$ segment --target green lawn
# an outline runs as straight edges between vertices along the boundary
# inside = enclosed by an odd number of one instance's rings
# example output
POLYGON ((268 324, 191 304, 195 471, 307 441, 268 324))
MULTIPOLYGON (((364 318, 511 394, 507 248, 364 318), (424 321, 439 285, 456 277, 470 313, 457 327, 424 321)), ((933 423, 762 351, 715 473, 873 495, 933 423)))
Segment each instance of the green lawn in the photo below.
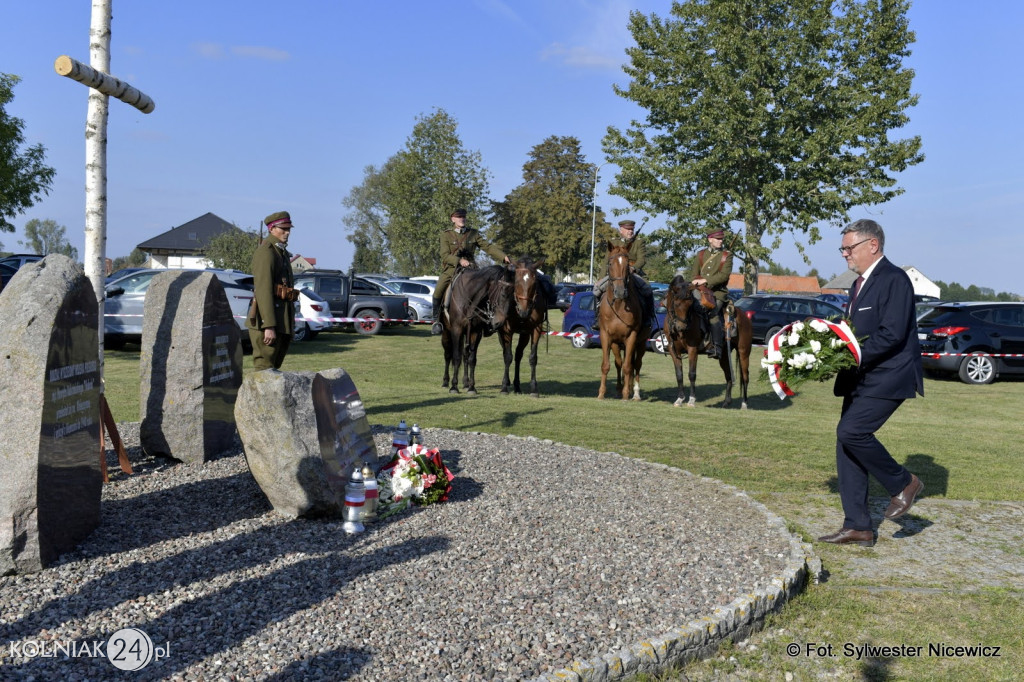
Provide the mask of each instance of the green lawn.
MULTIPOLYGON (((541 398, 499 394, 503 361, 496 336, 483 340, 477 372, 478 396, 451 395, 441 387, 443 364, 439 340, 424 326, 386 330, 376 338, 332 331, 295 347, 285 362, 285 371, 314 371, 341 366, 352 376, 373 424, 394 425, 402 418, 429 427, 535 436, 668 464, 734 484, 771 507, 773 496, 835 495, 834 432, 840 405, 829 384, 805 385, 794 399, 781 402, 760 377, 760 365, 753 367, 748 411, 738 410, 737 388, 731 409, 717 409, 725 388, 718 365, 702 357, 698 369, 698 408, 673 408, 676 391, 674 370, 668 357, 649 352, 642 371, 642 401, 598 400, 601 349, 577 350, 564 338, 542 340, 538 370, 541 398)), ((730 652, 773 679, 779 679, 794 663, 780 652, 785 641, 806 641, 898 643, 901 636, 909 636, 906 614, 928 635, 954 644, 1017 643, 1011 660, 944 659, 941 668, 928 659, 894 659, 875 666, 841 658, 833 663, 841 679, 925 679, 941 669, 940 677, 963 679, 1011 679, 1009 660, 1019 663, 1023 625, 1021 593, 984 591, 980 593, 888 591, 883 598, 866 586, 843 584, 843 565, 861 556, 838 548, 816 546, 834 579, 812 587, 772 621, 772 628, 785 628, 788 638, 753 654, 730 652)), ((1000 381, 988 386, 968 386, 957 381, 926 379, 926 398, 907 401, 879 434, 892 453, 926 481, 928 497, 962 500, 1024 500, 1024 466, 1020 452, 1020 416, 1024 398, 1024 381, 1000 381)), ((106 355, 106 393, 116 421, 138 420, 138 350, 106 355)), ((687 668, 686 675, 714 674, 714 661, 687 668)), ((558 329, 562 315, 552 310, 552 327, 558 329)), ((803 679, 809 670, 796 669, 796 679, 803 679)), ((245 356, 245 372, 251 372, 251 356, 245 356)))

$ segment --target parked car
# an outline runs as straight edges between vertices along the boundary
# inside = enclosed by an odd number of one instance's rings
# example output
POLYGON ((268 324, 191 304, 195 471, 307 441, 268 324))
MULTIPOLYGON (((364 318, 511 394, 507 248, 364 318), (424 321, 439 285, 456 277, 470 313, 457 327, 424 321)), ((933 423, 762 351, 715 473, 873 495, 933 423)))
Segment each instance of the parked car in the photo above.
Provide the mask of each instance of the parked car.
POLYGON ((44 256, 37 254, 13 254, 11 255, 0 258, 0 264, 2 264, 10 266, 17 270, 29 263, 36 262, 43 259, 44 256))
POLYGON ((111 282, 133 273, 149 269, 144 267, 129 267, 127 268, 122 268, 113 272, 105 278, 108 284, 111 282))
MULTIPOLYGON (((153 277, 169 269, 143 269, 106 283, 106 300, 104 306, 104 346, 113 350, 123 348, 126 342, 141 342, 145 295, 153 277)), ((207 271, 217 276, 223 287, 234 318, 241 331, 243 348, 250 348, 246 319, 252 297, 252 276, 239 271, 211 269, 207 271)))
POLYGON ((7 284, 17 271, 17 269, 10 265, 2 263, 0 263, 0 292, 5 288, 7 284))
MULTIPOLYGON (((563 317, 562 332, 577 334, 581 332, 586 335, 575 336, 570 338, 572 345, 576 348, 586 348, 600 345, 598 332, 595 328, 597 299, 591 291, 578 292, 572 299, 569 308, 563 317)), ((665 318, 667 311, 663 302, 665 292, 656 292, 655 300, 656 323, 650 335, 648 342, 648 348, 662 354, 667 353, 667 343, 663 331, 665 318)))
POLYGON ((822 293, 817 296, 818 299, 825 301, 845 310, 849 300, 849 296, 845 294, 827 293, 822 293))
POLYGON ((418 295, 407 292, 401 292, 395 287, 394 282, 401 281, 392 279, 385 283, 381 284, 381 288, 393 294, 400 294, 405 295, 408 300, 408 313, 409 323, 420 321, 433 319, 433 302, 430 294, 422 295, 418 295))
POLYGON ((746 312, 752 323, 753 342, 763 344, 786 325, 810 317, 829 319, 843 317, 844 313, 842 309, 830 303, 813 297, 771 294, 755 294, 738 299, 735 304, 736 307, 746 312))
POLYGON ((293 340, 297 342, 312 340, 321 331, 340 325, 332 320, 333 314, 327 301, 308 288, 299 289, 299 297, 297 301, 296 317, 293 340))
MULTIPOLYGON (((309 288, 326 300, 336 317, 363 318, 356 324, 352 325, 359 334, 375 335, 386 325, 399 324, 395 322, 382 323, 380 319, 399 319, 405 322, 409 317, 407 297, 403 295, 399 296, 382 290, 377 283, 357 277, 352 277, 338 270, 307 270, 295 276, 295 288, 309 288)), ((350 323, 344 323, 343 327, 348 327, 350 323)))
POLYGON ((578 293, 588 291, 592 291, 593 287, 591 284, 584 284, 562 283, 557 290, 556 301, 556 307, 564 312, 568 310, 573 297, 578 293))
POLYGON ((436 288, 436 282, 424 280, 413 280, 406 278, 391 278, 383 282, 387 287, 401 294, 416 296, 430 300, 436 288))
POLYGON ((1024 354, 1024 302, 967 302, 963 303, 938 303, 918 320, 918 334, 921 347, 923 368, 930 373, 955 374, 964 382, 970 384, 989 384, 1001 375, 1024 374, 1024 357, 1002 357, 1006 355, 1024 354), (982 352, 987 355, 971 355, 982 352))

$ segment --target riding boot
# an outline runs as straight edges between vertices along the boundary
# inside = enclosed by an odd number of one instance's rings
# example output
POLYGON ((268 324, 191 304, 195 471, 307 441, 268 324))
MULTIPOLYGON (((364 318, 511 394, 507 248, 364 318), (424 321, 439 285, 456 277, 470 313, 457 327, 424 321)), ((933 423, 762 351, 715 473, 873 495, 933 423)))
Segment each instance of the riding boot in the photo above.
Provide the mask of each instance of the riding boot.
POLYGON ((708 356, 713 359, 719 359, 724 351, 724 331, 721 319, 716 316, 711 322, 711 331, 712 343, 708 348, 708 356))
POLYGON ((432 314, 434 321, 431 327, 431 335, 440 335, 442 332, 442 326, 440 316, 443 312, 440 303, 437 301, 433 301, 432 314))

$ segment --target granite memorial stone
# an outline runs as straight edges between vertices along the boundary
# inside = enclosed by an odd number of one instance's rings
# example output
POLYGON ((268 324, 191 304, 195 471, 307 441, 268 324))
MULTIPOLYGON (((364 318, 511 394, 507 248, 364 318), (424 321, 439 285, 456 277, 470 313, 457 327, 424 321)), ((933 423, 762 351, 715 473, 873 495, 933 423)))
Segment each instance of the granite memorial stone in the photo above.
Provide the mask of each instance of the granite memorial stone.
POLYGON ((0 432, 3 436, 0 465, 0 575, 41 570, 82 541, 99 525, 102 481, 99 440, 100 414, 100 375, 98 357, 98 306, 91 284, 78 264, 63 255, 55 254, 20 269, 0 295, 0 432))
POLYGON ((172 457, 190 463, 206 461, 231 448, 235 432, 234 404, 242 378, 242 355, 240 332, 220 281, 211 273, 195 271, 169 271, 154 277, 146 293, 140 360, 140 442, 147 453, 172 457))
POLYGON ((288 517, 340 517, 344 510, 344 488, 353 467, 365 461, 376 462, 377 453, 359 394, 347 373, 339 368, 317 373, 268 370, 253 373, 245 378, 235 406, 235 417, 250 471, 275 510, 288 517))

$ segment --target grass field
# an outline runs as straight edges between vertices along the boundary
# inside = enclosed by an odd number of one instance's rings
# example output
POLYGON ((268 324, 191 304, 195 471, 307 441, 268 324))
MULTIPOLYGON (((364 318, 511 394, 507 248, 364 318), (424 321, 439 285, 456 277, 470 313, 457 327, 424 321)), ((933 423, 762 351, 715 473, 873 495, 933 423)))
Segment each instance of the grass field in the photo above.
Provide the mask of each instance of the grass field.
MULTIPOLYGON (((836 528, 842 519, 835 490, 834 431, 841 402, 832 395, 831 383, 805 386, 794 400, 781 401, 759 377, 759 366, 753 368, 748 411, 740 411, 735 395, 732 409, 719 409, 725 382, 716 364, 702 358, 698 370, 698 408, 673 408, 676 391, 674 371, 668 357, 649 352, 642 367, 642 401, 598 400, 600 349, 575 350, 567 340, 553 336, 542 343, 538 369, 541 397, 499 394, 503 362, 496 337, 483 340, 477 372, 478 396, 452 395, 440 387, 443 367, 439 341, 423 326, 386 330, 376 338, 332 332, 295 347, 285 362, 285 371, 314 371, 341 366, 352 376, 373 424, 394 425, 401 419, 428 427, 534 436, 668 464, 735 485, 780 513, 806 495, 824 496, 835 509, 836 528)), ((880 576, 876 585, 844 578, 844 566, 867 555, 851 548, 814 545, 832 576, 828 582, 811 586, 769 624, 756 651, 728 650, 723 658, 687 666, 684 678, 712 677, 737 665, 759 678, 781 679, 789 671, 799 680, 826 674, 834 679, 1018 679, 1024 624, 1022 591, 999 589, 970 590, 961 585, 926 585, 927 589, 903 590, 880 576), (1002 658, 910 658, 801 660, 786 656, 783 647, 790 642, 835 642, 993 644, 1004 646, 1002 658)), ((926 482, 928 498, 1019 501, 1024 498, 1024 471, 1020 444, 1024 381, 1000 381, 988 386, 968 386, 957 381, 926 379, 926 398, 906 402, 878 435, 893 453, 926 482)), ((106 353, 106 393, 116 421, 138 420, 138 351, 106 353)), ((807 530, 789 519, 794 530, 808 539, 807 530)), ((557 329, 562 316, 552 310, 552 327, 557 329)), ((246 373, 251 372, 251 356, 245 356, 246 373)))

